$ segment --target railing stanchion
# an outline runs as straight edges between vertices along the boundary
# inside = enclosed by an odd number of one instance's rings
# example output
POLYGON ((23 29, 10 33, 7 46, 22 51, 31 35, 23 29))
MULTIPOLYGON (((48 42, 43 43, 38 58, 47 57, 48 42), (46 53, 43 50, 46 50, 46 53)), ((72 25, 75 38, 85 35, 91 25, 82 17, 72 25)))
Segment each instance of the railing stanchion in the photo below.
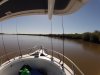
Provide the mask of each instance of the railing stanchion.
POLYGON ((2 63, 2 58, 0 58, 0 67, 2 63))
POLYGON ((74 66, 73 64, 72 67, 73 75, 75 75, 75 71, 74 66))

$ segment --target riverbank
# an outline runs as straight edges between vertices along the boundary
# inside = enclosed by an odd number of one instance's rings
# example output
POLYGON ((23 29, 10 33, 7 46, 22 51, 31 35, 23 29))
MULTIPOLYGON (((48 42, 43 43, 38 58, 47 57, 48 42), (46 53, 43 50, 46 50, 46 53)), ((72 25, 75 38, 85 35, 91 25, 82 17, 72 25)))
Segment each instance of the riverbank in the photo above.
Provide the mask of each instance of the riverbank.
POLYGON ((62 38, 67 39, 80 40, 81 40, 93 43, 100 44, 100 31, 97 31, 93 32, 87 32, 80 34, 77 33, 73 34, 12 34, 0 33, 2 36, 2 34, 5 35, 23 35, 36 36, 43 36, 55 38, 64 39, 62 38))
POLYGON ((81 34, 76 33, 74 34, 54 34, 42 35, 40 36, 45 36, 57 38, 64 39, 62 38, 67 39, 81 40, 90 42, 100 44, 100 31, 96 31, 91 33, 89 32, 88 32, 81 34))

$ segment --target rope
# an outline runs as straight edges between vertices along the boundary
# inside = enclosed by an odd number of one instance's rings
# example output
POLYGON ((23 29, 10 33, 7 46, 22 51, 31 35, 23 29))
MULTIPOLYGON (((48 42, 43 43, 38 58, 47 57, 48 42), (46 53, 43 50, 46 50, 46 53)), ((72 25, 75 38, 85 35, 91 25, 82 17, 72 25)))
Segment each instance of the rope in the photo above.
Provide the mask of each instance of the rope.
POLYGON ((63 19, 63 14, 62 16, 62 26, 63 34, 62 32, 63 44, 63 64, 62 64, 64 67, 64 54, 65 56, 64 51, 64 30, 63 19))
POLYGON ((20 54, 20 56, 22 56, 21 47, 20 46, 18 34, 17 22, 17 18, 16 20, 16 29, 17 37, 18 47, 20 54))
POLYGON ((51 42, 52 54, 52 59, 51 59, 53 62, 53 46, 52 35, 52 19, 51 22, 51 42))
POLYGON ((6 48, 4 41, 3 35, 4 35, 2 31, 3 31, 2 28, 2 23, 1 25, 1 29, 2 37, 2 41, 3 47, 7 60, 9 60, 7 53, 6 48))

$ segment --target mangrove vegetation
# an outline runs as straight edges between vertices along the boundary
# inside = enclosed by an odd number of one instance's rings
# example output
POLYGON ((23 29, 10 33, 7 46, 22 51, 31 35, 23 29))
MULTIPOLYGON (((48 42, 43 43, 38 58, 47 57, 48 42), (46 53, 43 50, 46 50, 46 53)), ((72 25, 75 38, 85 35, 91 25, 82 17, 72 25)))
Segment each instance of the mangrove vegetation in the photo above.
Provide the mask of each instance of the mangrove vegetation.
POLYGON ((86 41, 100 44, 100 31, 97 31, 93 32, 87 32, 80 34, 77 33, 73 34, 50 34, 47 36, 52 37, 58 38, 71 39, 80 39, 86 41))
POLYGON ((66 39, 71 39, 78 40, 82 40, 86 41, 100 44, 100 31, 96 31, 92 32, 87 32, 80 34, 77 33, 73 34, 12 34, 0 33, 0 34, 11 35, 23 35, 36 36, 44 36, 56 38, 63 39, 63 38, 66 39))

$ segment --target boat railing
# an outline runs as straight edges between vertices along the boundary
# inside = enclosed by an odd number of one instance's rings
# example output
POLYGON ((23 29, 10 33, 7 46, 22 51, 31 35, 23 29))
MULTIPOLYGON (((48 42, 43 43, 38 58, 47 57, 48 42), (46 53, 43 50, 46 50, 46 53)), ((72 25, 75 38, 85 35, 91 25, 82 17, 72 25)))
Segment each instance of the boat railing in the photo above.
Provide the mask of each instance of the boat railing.
MULTIPOLYGON (((42 47, 43 46, 35 46, 35 47, 27 49, 28 50, 24 49, 26 50, 21 50, 22 54, 22 57, 19 52, 20 51, 15 51, 5 54, 7 55, 2 55, 0 58, 0 65, 1 67, 3 63, 6 62, 6 64, 10 62, 11 62, 10 59, 14 59, 14 61, 16 57, 19 57, 19 59, 23 58, 23 55, 32 53, 33 52, 38 50, 39 49, 44 49, 42 50, 46 51, 46 53, 51 55, 52 57, 52 50, 47 49, 42 47), (19 55, 18 56, 18 54, 19 54, 19 55)), ((58 52, 53 50, 53 53, 54 57, 58 58, 60 61, 58 62, 60 65, 61 60, 62 62, 63 60, 62 61, 63 57, 64 57, 64 63, 68 65, 69 68, 70 66, 70 68, 73 72, 73 74, 71 75, 84 75, 84 73, 78 68, 80 67, 76 67, 78 66, 71 60, 69 58, 58 52)), ((64 69, 66 69, 65 65, 64 67, 63 65, 64 69)), ((55 59, 54 61, 56 62, 55 59)), ((62 65, 63 64, 61 64, 61 65, 62 65)))
MULTIPOLYGON (((64 63, 68 65, 74 73, 74 74, 71 75, 85 75, 80 69, 72 60, 65 56, 64 57, 64 63)), ((61 60, 59 62, 63 61, 63 54, 60 53, 56 51, 53 51, 54 57, 58 58, 59 59, 61 60)), ((50 50, 46 49, 46 52, 51 55, 52 53, 51 54, 52 50, 50 50)), ((64 68, 66 69, 65 65, 64 68)))
POLYGON ((16 50, 18 51, 14 51, 14 49, 12 52, 8 52, 8 53, 0 56, 0 66, 2 66, 2 64, 8 61, 9 63, 10 61, 10 59, 16 59, 14 58, 19 57, 19 60, 22 56, 23 58, 23 55, 32 53, 33 52, 39 49, 39 47, 35 46, 32 48, 30 48, 21 50, 21 54, 20 55, 20 51, 16 50))

